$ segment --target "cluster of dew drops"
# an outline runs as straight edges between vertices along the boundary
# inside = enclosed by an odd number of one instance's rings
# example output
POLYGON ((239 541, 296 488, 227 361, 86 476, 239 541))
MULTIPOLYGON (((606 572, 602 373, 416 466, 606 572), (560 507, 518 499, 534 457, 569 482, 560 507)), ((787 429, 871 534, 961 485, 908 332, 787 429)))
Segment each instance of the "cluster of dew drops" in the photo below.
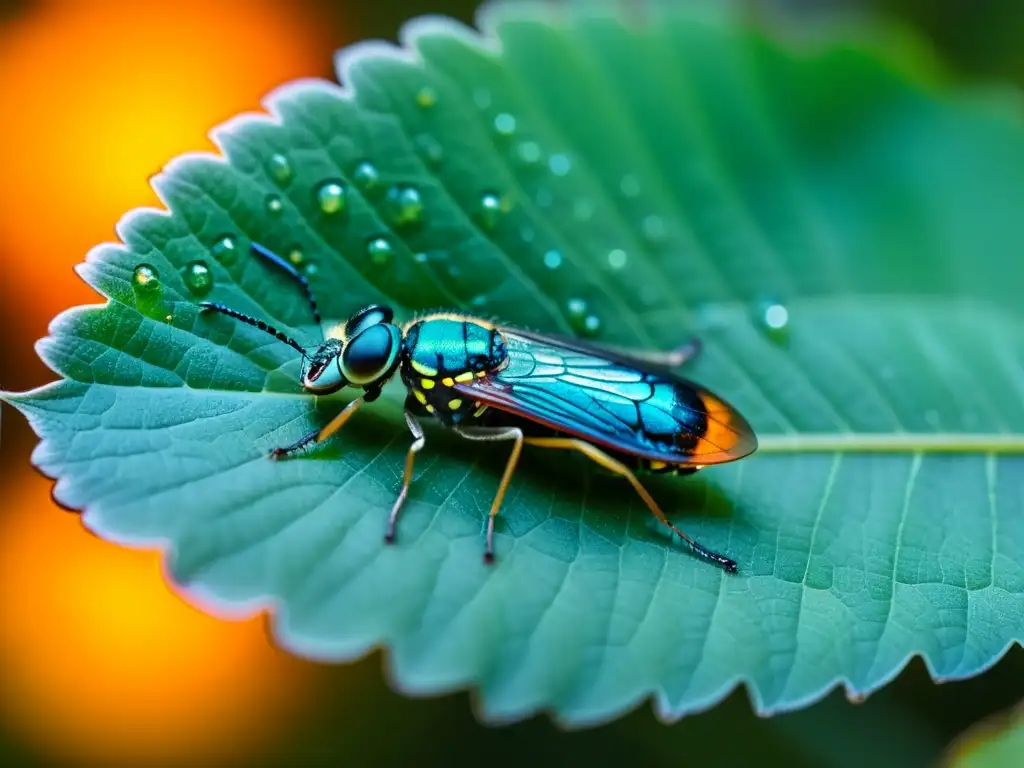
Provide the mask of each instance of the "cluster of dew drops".
MULTIPOLYGON (((371 161, 363 160, 351 170, 351 182, 367 197, 378 197, 383 193, 382 206, 384 215, 396 230, 407 229, 423 223, 426 212, 420 189, 400 182, 383 191, 380 171, 371 161)), ((524 139, 514 146, 513 155, 522 165, 535 166, 545 162, 553 176, 565 176, 572 169, 572 161, 566 153, 553 153, 546 157, 539 143, 524 139)), ((772 339, 783 340, 788 329, 789 319, 787 307, 775 300, 766 300, 759 303, 755 312, 755 323, 772 339)), ((323 215, 330 217, 345 213, 349 191, 343 181, 330 179, 320 183, 313 191, 315 205, 323 215)), ((486 191, 481 194, 472 213, 475 221, 485 231, 490 232, 497 228, 508 209, 505 200, 494 191, 486 191)), ((593 337, 600 331, 601 321, 583 298, 570 298, 565 305, 566 316, 576 333, 593 337)), ((191 295, 201 299, 211 292, 214 284, 213 272, 205 261, 198 259, 185 264, 180 273, 191 295)), ((134 269, 132 286, 143 303, 155 300, 161 292, 160 275, 154 266, 143 262, 134 269)), ((366 257, 376 266, 386 266, 391 260, 396 249, 387 234, 376 234, 367 238, 364 245, 366 257)), ((237 260, 240 249, 234 237, 225 234, 209 249, 213 258, 227 268, 237 260)), ((428 165, 436 167, 443 161, 443 149, 433 136, 421 134, 414 137, 416 148, 428 165)), ((286 155, 275 153, 267 161, 267 171, 280 186, 291 182, 293 169, 286 155)), ((502 111, 493 118, 492 128, 497 136, 510 140, 518 133, 515 115, 502 111)), ((641 222, 641 233, 652 243, 665 237, 665 223, 659 215, 651 214, 641 222)), ((317 265, 306 259, 301 247, 295 245, 282 254, 290 263, 310 277, 317 273, 317 265)), ((612 248, 607 255, 607 266, 614 271, 623 269, 628 264, 628 253, 620 248, 612 248)), ((552 248, 541 253, 542 264, 550 271, 558 270, 565 260, 560 250, 552 248)), ((424 87, 415 94, 416 104, 423 109, 431 109, 437 103, 437 95, 433 88, 424 87)), ((621 179, 620 190, 625 197, 636 197, 641 190, 635 175, 628 174, 621 179)), ((272 193, 266 196, 264 204, 268 215, 279 216, 285 209, 280 194, 272 193)), ((583 199, 573 206, 573 216, 582 222, 593 214, 593 206, 583 199)), ((482 110, 490 106, 491 96, 484 88, 474 93, 474 101, 482 110)), ((535 200, 542 207, 551 204, 551 191, 540 189, 535 200)), ((429 255, 418 251, 412 258, 419 263, 428 263, 429 255)), ((532 230, 524 229, 520 234, 526 242, 532 239, 532 230)))

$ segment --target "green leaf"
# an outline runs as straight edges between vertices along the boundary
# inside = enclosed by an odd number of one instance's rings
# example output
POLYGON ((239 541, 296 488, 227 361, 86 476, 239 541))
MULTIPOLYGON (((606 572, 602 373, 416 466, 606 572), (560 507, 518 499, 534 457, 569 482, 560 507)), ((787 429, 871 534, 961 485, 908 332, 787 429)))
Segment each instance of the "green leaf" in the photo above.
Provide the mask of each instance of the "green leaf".
POLYGON ((963 678, 987 668, 1024 635, 1024 259, 1024 122, 1018 100, 1003 93, 952 91, 914 45, 867 30, 827 33, 818 44, 769 35, 732 15, 648 9, 627 24, 609 14, 494 7, 480 17, 484 35, 435 19, 410 25, 403 50, 375 43, 344 52, 339 64, 348 92, 326 83, 293 84, 267 100, 272 116, 244 116, 214 134, 226 157, 180 157, 153 181, 171 213, 135 212, 117 230, 125 244, 96 248, 79 271, 110 303, 61 314, 38 351, 63 380, 31 393, 8 396, 43 437, 33 461, 57 482, 55 494, 102 537, 132 545, 167 545, 173 579, 213 610, 274 608, 276 638, 295 652, 325 659, 351 658, 386 643, 396 686, 418 694, 475 686, 484 718, 521 718, 541 708, 574 725, 610 718, 652 695, 667 719, 709 707, 742 682, 762 714, 802 707, 837 685, 866 696, 920 654, 936 679, 963 678), (610 344, 666 350, 698 332, 707 350, 686 372, 738 406, 761 437, 758 454, 689 479, 649 481, 651 491, 693 537, 738 559, 737 577, 699 562, 668 537, 624 481, 598 474, 578 455, 526 450, 497 524, 497 566, 482 565, 483 529, 508 448, 473 446, 431 425, 394 548, 382 544, 385 521, 400 484, 407 445, 398 381, 326 444, 298 459, 271 464, 266 453, 329 421, 343 402, 302 396, 295 351, 227 318, 198 313, 199 295, 265 319, 311 343, 320 338, 298 289, 247 252, 251 241, 303 259, 325 315, 338 320, 368 302, 390 301, 402 319, 430 308, 455 308, 546 331, 585 333, 610 344), (422 220, 387 196, 393 185, 411 185, 421 193, 422 220), (188 265, 199 259, 211 271, 212 291, 189 290, 188 265), (133 271, 144 262, 159 272, 159 284, 133 285, 133 271), (509 210, 481 208, 493 193, 509 210), (322 183, 343 183, 344 201, 322 183))

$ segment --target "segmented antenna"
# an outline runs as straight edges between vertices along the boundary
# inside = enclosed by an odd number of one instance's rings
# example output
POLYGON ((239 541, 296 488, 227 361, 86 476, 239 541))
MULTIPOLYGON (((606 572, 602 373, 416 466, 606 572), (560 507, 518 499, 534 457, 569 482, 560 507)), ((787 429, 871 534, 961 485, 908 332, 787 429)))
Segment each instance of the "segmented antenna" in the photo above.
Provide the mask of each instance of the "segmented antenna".
POLYGON ((245 323, 273 336, 277 339, 287 344, 300 353, 304 358, 308 358, 307 352, 296 340, 263 321, 219 303, 209 302, 201 302, 197 305, 206 310, 210 310, 218 312, 245 323))
POLYGON ((306 277, 299 272, 293 265, 278 255, 263 246, 256 243, 251 243, 250 248, 253 253, 275 265, 291 276, 303 289, 314 319, 318 325, 323 325, 315 297, 306 277))

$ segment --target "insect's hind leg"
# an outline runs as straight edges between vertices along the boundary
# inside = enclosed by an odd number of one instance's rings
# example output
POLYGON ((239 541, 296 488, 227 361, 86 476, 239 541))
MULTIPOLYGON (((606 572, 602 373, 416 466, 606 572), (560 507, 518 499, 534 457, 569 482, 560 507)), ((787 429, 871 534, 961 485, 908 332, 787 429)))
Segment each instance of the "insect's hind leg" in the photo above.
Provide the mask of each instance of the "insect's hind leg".
POLYGON ((302 449, 311 443, 322 443, 339 430, 363 403, 363 397, 351 401, 324 427, 310 432, 294 443, 284 447, 275 448, 270 454, 270 458, 277 459, 290 455, 302 449))
POLYGON ((657 503, 632 471, 624 464, 588 442, 574 438, 560 438, 538 437, 536 438, 525 438, 524 442, 528 445, 549 448, 556 448, 577 450, 604 468, 627 479, 637 492, 657 519, 681 537, 698 557, 721 567, 729 573, 737 573, 737 564, 731 559, 710 550, 697 543, 669 521, 657 503))
POLYGON ((489 513, 484 560, 488 563, 494 562, 493 536, 494 532, 494 522, 518 462, 524 440, 524 434, 520 428, 516 427, 455 427, 455 431, 461 436, 469 440, 490 442, 494 441, 515 440, 514 444, 489 513))
POLYGON ((414 439, 407 452, 406 456, 401 489, 389 516, 385 538, 385 542, 389 544, 394 543, 398 514, 408 494, 409 488, 412 482, 415 456, 425 446, 425 436, 421 426, 409 408, 405 408, 404 415, 407 426, 414 439))

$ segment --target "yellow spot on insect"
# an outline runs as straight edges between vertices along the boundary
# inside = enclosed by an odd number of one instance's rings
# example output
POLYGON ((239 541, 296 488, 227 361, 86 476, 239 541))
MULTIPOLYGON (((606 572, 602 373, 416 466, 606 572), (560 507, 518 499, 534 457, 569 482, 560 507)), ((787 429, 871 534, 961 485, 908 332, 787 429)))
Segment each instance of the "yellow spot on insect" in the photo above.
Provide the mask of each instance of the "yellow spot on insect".
POLYGON ((427 406, 426 404, 426 411, 429 413, 434 413, 434 409, 435 410, 433 406, 428 404, 427 406))
POLYGON ((411 364, 414 370, 422 376, 427 377, 435 377, 438 373, 437 369, 432 368, 414 360, 411 364))
POLYGON ((435 381, 429 378, 425 378, 421 380, 421 387, 425 390, 429 390, 435 388, 435 381))
POLYGON ((462 406, 463 402, 461 399, 456 398, 449 401, 448 404, 449 409, 453 411, 458 410, 462 406))
POLYGON ((415 397, 421 404, 426 405, 427 401, 426 395, 422 391, 418 390, 412 390, 415 397))
POLYGON ((450 377, 446 377, 442 379, 442 384, 447 387, 452 387, 454 384, 454 380, 450 377))
POLYGON ((483 378, 488 373, 485 371, 480 371, 475 374, 479 378, 483 378))
POLYGON ((345 340, 344 327, 344 323, 338 324, 329 329, 326 334, 327 339, 345 340))
POLYGON ((473 373, 468 371, 455 377, 453 381, 461 383, 466 383, 472 381, 473 377, 473 373))
POLYGON ((650 468, 653 470, 661 470, 665 469, 668 465, 668 463, 664 461, 650 461, 650 468))
POLYGON ((474 417, 478 417, 488 410, 488 406, 485 405, 478 407, 474 413, 474 417))

